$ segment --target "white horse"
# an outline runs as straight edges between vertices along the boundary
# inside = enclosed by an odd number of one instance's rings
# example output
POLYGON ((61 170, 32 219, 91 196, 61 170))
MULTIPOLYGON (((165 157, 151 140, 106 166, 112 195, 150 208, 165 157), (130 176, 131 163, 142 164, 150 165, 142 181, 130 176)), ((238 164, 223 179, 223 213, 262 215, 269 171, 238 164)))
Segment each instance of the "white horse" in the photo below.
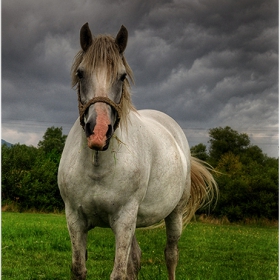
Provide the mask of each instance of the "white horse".
POLYGON ((77 86, 80 118, 76 121, 68 135, 60 163, 58 175, 58 182, 61 194, 64 201, 68 228, 72 244, 72 279, 86 279, 86 263, 87 255, 86 247, 87 239, 87 232, 95 227, 110 227, 115 235, 116 247, 114 265, 110 280, 136 279, 140 266, 141 251, 135 237, 135 228, 146 227, 156 224, 165 219, 167 240, 165 251, 165 257, 169 279, 175 279, 175 271, 178 259, 177 243, 181 235, 183 226, 189 221, 199 207, 207 200, 212 197, 217 188, 213 177, 203 164, 191 156, 187 140, 182 130, 174 120, 163 113, 152 110, 136 110, 131 103, 129 81, 132 81, 132 72, 123 55, 127 42, 128 34, 126 28, 122 26, 116 37, 106 36, 93 37, 87 23, 81 28, 80 37, 81 51, 76 55, 72 70, 72 84, 77 86))

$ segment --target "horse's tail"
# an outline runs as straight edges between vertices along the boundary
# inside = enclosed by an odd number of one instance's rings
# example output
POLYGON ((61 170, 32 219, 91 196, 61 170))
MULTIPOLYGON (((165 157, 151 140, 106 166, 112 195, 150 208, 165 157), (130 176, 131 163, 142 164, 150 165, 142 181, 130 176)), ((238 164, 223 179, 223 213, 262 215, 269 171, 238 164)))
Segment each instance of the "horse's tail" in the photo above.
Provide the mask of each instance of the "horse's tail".
POLYGON ((186 207, 185 212, 183 216, 183 224, 186 225, 192 218, 197 210, 203 206, 209 205, 218 195, 218 188, 217 184, 210 171, 213 171, 213 169, 210 165, 205 162, 194 157, 191 157, 191 186, 190 197, 186 207))

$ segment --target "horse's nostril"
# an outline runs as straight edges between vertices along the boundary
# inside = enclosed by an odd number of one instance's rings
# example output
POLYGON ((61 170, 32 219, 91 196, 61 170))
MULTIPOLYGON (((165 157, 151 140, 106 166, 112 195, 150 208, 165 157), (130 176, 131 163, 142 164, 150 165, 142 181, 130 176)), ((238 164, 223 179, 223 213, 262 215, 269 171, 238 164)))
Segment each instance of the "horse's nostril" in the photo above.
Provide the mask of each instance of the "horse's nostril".
POLYGON ((108 129, 106 135, 107 138, 110 138, 112 136, 113 132, 113 130, 112 125, 108 125, 108 129))
POLYGON ((94 126, 92 128, 91 123, 90 124, 89 122, 85 124, 85 129, 86 137, 88 137, 93 134, 93 130, 94 126))

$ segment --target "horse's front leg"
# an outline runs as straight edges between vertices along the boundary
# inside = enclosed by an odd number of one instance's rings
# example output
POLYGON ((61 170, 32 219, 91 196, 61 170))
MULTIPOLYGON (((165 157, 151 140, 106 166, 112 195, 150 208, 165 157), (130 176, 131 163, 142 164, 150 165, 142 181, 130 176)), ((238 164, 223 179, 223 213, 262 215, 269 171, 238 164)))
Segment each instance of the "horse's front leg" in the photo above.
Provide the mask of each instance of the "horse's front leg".
POLYGON ((111 225, 113 232, 114 230, 115 236, 116 247, 115 256, 114 267, 110 279, 113 280, 132 280, 137 279, 137 275, 128 275, 128 271, 127 271, 130 254, 131 246, 135 231, 138 207, 134 205, 133 207, 124 206, 118 214, 113 217, 111 225))
POLYGON ((71 213, 67 218, 67 224, 72 246, 72 257, 71 280, 82 280, 86 279, 87 270, 86 269, 86 265, 87 253, 86 249, 87 239, 87 231, 85 227, 85 221, 78 215, 71 213))

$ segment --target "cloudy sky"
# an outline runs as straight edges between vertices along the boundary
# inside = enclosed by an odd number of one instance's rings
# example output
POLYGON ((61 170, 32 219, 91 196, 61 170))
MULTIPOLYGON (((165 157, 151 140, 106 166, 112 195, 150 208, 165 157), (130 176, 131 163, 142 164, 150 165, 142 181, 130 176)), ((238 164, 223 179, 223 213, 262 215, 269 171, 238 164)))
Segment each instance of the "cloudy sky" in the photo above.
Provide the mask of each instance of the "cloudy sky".
POLYGON ((63 132, 67 135, 78 114, 76 92, 71 88, 70 77, 70 69, 75 55, 79 49, 79 30, 84 23, 88 22, 93 34, 105 33, 116 35, 121 25, 125 25, 129 32, 129 40, 125 55, 134 73, 136 83, 132 89, 134 105, 139 109, 148 108, 160 110, 172 116, 183 127, 191 146, 201 143, 207 144, 209 128, 229 126, 238 131, 248 133, 252 142, 260 147, 270 156, 278 157, 278 0, 176 0, 172 1, 118 0, 2 0, 2 138, 9 142, 37 146, 48 126, 63 127, 63 132))

